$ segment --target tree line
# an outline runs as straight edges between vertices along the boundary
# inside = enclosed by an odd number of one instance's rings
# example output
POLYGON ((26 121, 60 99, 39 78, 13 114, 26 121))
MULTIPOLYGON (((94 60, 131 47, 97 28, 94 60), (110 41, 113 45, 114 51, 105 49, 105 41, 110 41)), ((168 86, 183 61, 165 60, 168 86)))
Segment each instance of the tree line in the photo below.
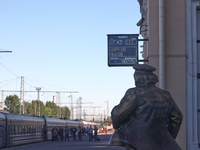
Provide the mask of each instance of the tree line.
MULTIPOLYGON (((58 107, 54 102, 48 101, 47 101, 45 105, 41 100, 40 103, 40 116, 50 117, 55 118, 59 118, 60 116, 58 116, 58 109, 61 109, 61 114, 61 118, 70 119, 70 111, 68 107, 58 107)), ((10 113, 15 114, 19 114, 20 108, 20 100, 18 96, 16 95, 8 95, 5 100, 5 104, 6 108, 3 108, 10 113)), ((26 115, 37 116, 38 106, 37 108, 38 100, 32 100, 32 102, 30 102, 24 101, 24 115, 26 115)), ((23 110, 23 106, 21 106, 21 110, 23 110)))

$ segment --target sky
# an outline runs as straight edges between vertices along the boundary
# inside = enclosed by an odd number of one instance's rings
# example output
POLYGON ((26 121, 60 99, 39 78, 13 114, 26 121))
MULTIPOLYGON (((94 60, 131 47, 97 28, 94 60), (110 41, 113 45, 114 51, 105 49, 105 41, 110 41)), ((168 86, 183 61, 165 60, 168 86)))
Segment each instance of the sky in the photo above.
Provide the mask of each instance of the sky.
POLYGON ((0 95, 5 99, 7 95, 11 95, 16 94, 20 96, 19 92, 4 92, 2 96, 2 90, 19 91, 21 84, 21 76, 24 76, 24 91, 36 91, 34 92, 25 92, 25 101, 29 101, 37 99, 36 87, 41 87, 40 100, 44 102, 53 100, 53 96, 58 96, 57 92, 41 92, 44 91, 66 91, 69 93, 60 93, 60 97, 61 105, 71 107, 70 93, 73 97, 74 104, 80 96, 82 99, 82 106, 87 114, 92 112, 101 115, 107 114, 107 100, 109 104, 109 114, 115 105, 119 104, 127 89, 135 86, 133 77, 134 69, 131 67, 109 67, 107 60, 107 34, 139 34, 139 28, 136 24, 141 18, 139 3, 135 0, 27 0, 0 0, 0 51, 7 50, 13 53, 0 53, 0 95), (90 105, 99 109, 91 110, 90 105))

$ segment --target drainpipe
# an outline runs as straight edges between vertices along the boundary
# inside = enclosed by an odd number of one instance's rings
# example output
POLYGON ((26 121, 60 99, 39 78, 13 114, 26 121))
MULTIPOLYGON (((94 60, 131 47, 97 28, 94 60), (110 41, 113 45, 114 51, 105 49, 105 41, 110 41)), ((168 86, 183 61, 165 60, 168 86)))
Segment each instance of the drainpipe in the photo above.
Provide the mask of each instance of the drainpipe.
POLYGON ((159 0, 159 87, 164 90, 165 90, 165 3, 164 5, 165 1, 166 0, 159 0))

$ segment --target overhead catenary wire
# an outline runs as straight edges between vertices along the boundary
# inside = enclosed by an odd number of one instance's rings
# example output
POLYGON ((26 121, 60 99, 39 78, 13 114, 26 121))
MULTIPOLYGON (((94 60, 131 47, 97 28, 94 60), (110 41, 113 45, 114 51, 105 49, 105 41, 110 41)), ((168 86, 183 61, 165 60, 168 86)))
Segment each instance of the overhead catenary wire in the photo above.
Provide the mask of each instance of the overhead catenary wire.
MULTIPOLYGON (((69 93, 80 93, 77 91, 67 91, 65 90, 67 89, 59 86, 56 86, 52 84, 45 83, 46 82, 41 82, 37 80, 31 79, 26 77, 27 80, 23 82, 26 84, 31 87, 30 88, 30 90, 24 91, 25 93, 29 95, 28 93, 36 93, 38 92, 34 90, 32 91, 31 89, 37 87, 33 85, 35 84, 36 82, 38 86, 38 82, 39 83, 41 87, 41 83, 44 83, 48 85, 55 86, 53 87, 58 87, 64 89, 66 89, 62 91, 56 90, 51 90, 47 91, 46 89, 43 91, 40 92, 44 94, 42 95, 43 99, 43 103, 46 104, 44 103, 48 101, 51 99, 47 98, 46 94, 48 93, 48 95, 52 95, 53 93, 64 93, 62 94, 69 93), (44 100, 45 98, 43 97, 46 97, 46 100, 44 100), (51 92, 52 94, 50 94, 51 92)), ((17 79, 17 81, 20 77, 14 73, 14 72, 9 69, 4 65, 4 66, 7 70, 16 76, 17 78, 12 79, 4 81, 2 81, 2 83, 4 82, 11 81, 5 85, 11 83, 17 79)), ((90 103, 91 105, 91 106, 81 106, 82 109, 82 107, 85 108, 99 108, 103 106, 92 106, 92 103, 93 102, 86 102, 88 101, 80 103, 83 104, 90 103)), ((1 90, 5 92, 5 93, 7 92, 15 94, 15 93, 20 93, 22 91, 20 90, 1 90)), ((33 100, 25 98, 24 100, 29 103, 31 103, 33 101, 37 100, 37 98, 31 99, 33 100)), ((60 103, 63 105, 63 104, 65 105, 68 103, 60 103)), ((74 109, 78 108, 79 107, 75 106, 74 109)), ((91 115, 91 116, 95 116, 93 115, 95 114, 91 115)), ((3 67, 3 64, 1 64, 2 65, 3 67)), ((69 104, 68 107, 69 109, 69 104)), ((63 107, 63 106, 59 106, 62 107, 63 107)), ((3 86, 5 86, 4 84, 3 86)), ((42 87, 44 87, 43 85, 42 87)), ((19 94, 16 94, 17 95, 19 94)))
POLYGON ((36 82, 40 82, 51 86, 56 87, 63 89, 67 90, 66 89, 66 88, 58 86, 44 82, 37 80, 25 77, 27 78, 25 79, 28 79, 33 82, 36 83, 36 82))
MULTIPOLYGON (((14 79, 8 83, 1 86, 0 87, 1 88, 17 80, 16 79, 16 78, 14 79)), ((19 78, 17 78, 17 79, 18 79, 19 78)))
POLYGON ((17 78, 11 78, 13 79, 3 80, 5 81, 0 81, 0 84, 4 82, 8 82, 9 81, 19 79, 17 78))
POLYGON ((7 67, 0 62, 1 65, 14 75, 19 78, 21 78, 17 75, 7 67))

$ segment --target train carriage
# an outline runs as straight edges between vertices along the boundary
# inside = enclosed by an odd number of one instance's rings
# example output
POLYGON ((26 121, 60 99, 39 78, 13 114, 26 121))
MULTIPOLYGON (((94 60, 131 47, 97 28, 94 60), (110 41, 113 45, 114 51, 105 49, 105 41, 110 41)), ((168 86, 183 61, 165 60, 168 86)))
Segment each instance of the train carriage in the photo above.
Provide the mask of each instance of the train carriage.
POLYGON ((83 125, 83 122, 78 120, 75 121, 71 120, 66 120, 66 121, 68 128, 75 127, 76 128, 81 127, 82 129, 83 125))
POLYGON ((63 129, 65 128, 67 124, 66 125, 66 120, 56 118, 52 118, 46 117, 44 118, 46 123, 45 124, 46 127, 45 128, 46 132, 45 130, 46 135, 45 139, 47 140, 51 140, 52 138, 52 130, 55 129, 59 130, 61 126, 63 129))
POLYGON ((43 129, 45 125, 45 123, 44 118, 40 117, 30 116, 25 115, 9 114, 5 114, 5 115, 7 119, 6 125, 7 123, 7 147, 10 146, 18 145, 23 144, 37 142, 42 141, 44 140, 43 129))
POLYGON ((74 127, 78 129, 80 126, 83 130, 83 128, 92 125, 92 128, 95 124, 99 128, 99 124, 91 122, 87 122, 76 120, 70 120, 54 118, 44 117, 29 116, 25 115, 12 114, 8 114, 0 113, 0 148, 5 147, 15 146, 18 145, 31 143, 44 141, 45 140, 51 140, 52 138, 52 129, 56 129, 59 130, 62 126, 63 130, 67 125, 69 129, 74 128, 74 127))
POLYGON ((6 118, 4 114, 0 113, 0 148, 7 146, 6 145, 6 118))

